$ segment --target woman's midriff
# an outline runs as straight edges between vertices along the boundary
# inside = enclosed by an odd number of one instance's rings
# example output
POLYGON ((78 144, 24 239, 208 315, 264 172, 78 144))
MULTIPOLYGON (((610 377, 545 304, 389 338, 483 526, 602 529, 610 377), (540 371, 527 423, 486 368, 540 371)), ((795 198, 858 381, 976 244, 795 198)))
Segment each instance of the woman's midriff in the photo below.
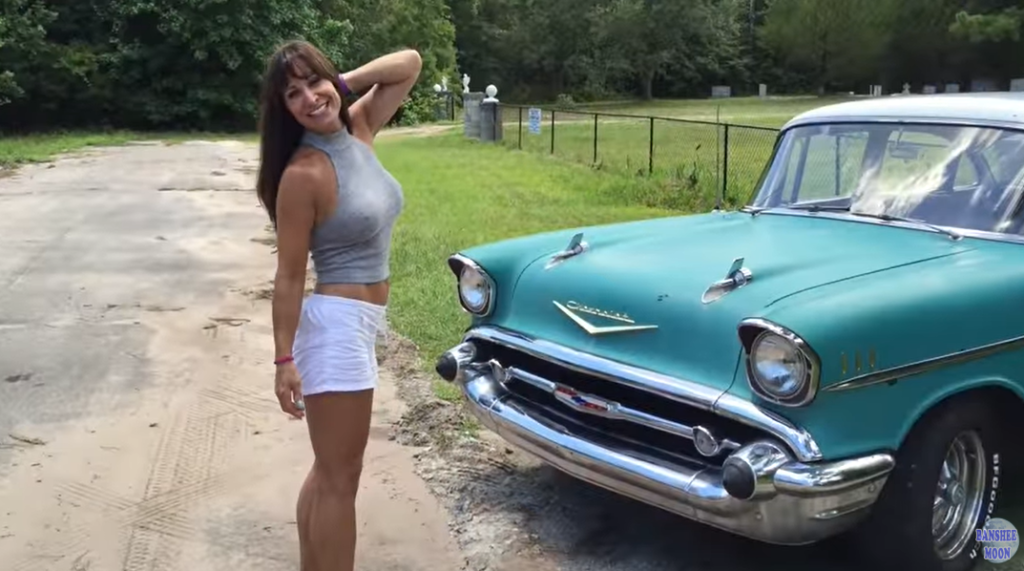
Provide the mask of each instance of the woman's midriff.
POLYGON ((359 300, 377 305, 386 306, 388 301, 390 287, 389 280, 372 284, 317 284, 313 291, 318 294, 342 297, 359 300))

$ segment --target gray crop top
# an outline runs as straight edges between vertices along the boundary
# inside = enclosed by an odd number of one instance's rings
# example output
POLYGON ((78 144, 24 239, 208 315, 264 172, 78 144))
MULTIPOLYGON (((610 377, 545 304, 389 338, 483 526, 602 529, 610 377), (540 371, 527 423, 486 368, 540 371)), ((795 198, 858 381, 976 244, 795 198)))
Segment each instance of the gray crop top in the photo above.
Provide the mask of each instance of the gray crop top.
POLYGON ((310 249, 318 284, 347 283, 366 284, 379 282, 389 278, 390 249, 393 226, 403 207, 404 200, 401 185, 383 166, 370 148, 343 129, 337 133, 323 136, 306 130, 301 144, 321 150, 329 157, 336 173, 338 200, 336 212, 312 229, 310 249))

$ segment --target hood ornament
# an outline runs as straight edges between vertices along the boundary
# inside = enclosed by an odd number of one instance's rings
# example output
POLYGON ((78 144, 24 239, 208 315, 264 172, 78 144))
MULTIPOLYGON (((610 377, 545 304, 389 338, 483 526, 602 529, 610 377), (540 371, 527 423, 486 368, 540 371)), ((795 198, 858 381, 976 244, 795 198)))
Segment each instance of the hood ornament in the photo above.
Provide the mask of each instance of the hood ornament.
POLYGON ((553 301, 554 305, 574 322, 590 335, 596 335, 658 329, 656 325, 638 325, 627 315, 594 308, 571 301, 564 305, 557 301, 553 301), (595 326, 582 318, 578 313, 582 313, 599 316, 604 318, 629 324, 630 325, 595 326))
POLYGON ((707 288, 702 296, 702 302, 705 304, 713 303, 730 292, 743 287, 753 279, 753 273, 747 268, 743 267, 744 258, 740 257, 735 259, 732 264, 724 279, 715 282, 707 288))
POLYGON ((573 236, 568 245, 565 249, 553 255, 545 266, 545 270, 550 269, 571 257, 581 254, 589 249, 589 245, 583 241, 583 233, 581 232, 573 236))

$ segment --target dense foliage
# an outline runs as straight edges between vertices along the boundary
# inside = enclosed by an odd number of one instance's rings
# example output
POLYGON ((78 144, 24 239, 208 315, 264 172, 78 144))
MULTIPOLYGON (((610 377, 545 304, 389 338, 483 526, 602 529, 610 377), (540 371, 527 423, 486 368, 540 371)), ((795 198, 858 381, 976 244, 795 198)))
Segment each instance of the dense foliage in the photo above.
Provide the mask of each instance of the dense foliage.
POLYGON ((488 0, 0 0, 0 126, 3 130, 98 126, 142 128, 252 129, 259 83, 266 56, 283 40, 302 37, 318 43, 342 68, 352 68, 386 51, 413 46, 425 56, 423 78, 400 117, 406 123, 429 118, 433 84, 447 76, 450 87, 459 91, 461 73, 469 73, 476 91, 494 82, 505 100, 585 100, 628 96, 657 97, 705 96, 713 84, 730 84, 736 94, 755 93, 758 83, 768 83, 773 93, 865 91, 874 83, 896 92, 905 81, 914 86, 988 78, 1003 88, 1023 71, 1016 55, 1021 52, 1024 0, 488 0))

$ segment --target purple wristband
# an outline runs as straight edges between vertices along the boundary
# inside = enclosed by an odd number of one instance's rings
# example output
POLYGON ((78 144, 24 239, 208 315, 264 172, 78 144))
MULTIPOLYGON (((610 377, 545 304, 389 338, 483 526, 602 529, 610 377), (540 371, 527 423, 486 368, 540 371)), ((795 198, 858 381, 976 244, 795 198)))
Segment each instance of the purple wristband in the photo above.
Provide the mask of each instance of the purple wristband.
POLYGON ((343 96, 347 96, 351 94, 351 91, 347 84, 343 78, 343 75, 339 73, 338 76, 338 82, 342 90, 343 96))

